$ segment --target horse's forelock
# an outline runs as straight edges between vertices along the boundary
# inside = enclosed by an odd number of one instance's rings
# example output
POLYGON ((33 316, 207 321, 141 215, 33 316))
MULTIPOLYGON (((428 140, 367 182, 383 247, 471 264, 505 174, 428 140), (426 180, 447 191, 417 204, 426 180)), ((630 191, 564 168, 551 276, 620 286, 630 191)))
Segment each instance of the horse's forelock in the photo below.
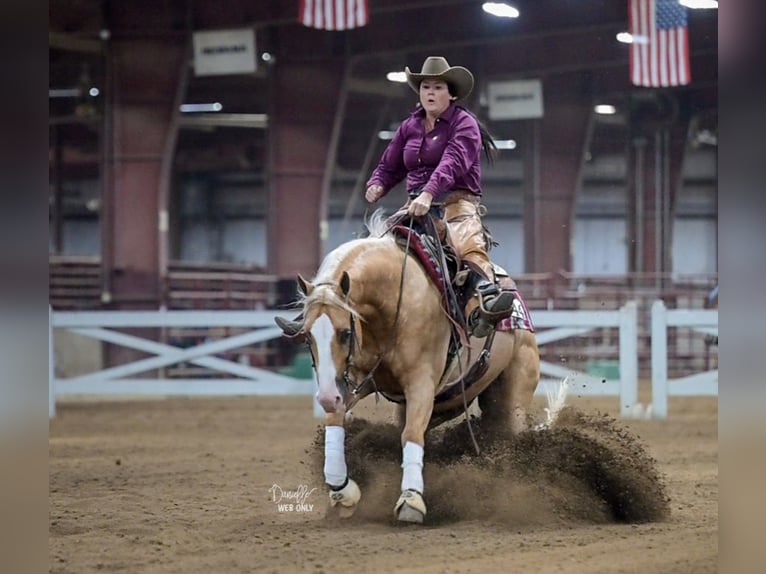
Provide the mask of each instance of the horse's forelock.
POLYGON ((303 301, 304 309, 304 315, 309 308, 317 305, 321 305, 343 309, 358 319, 360 318, 359 313, 344 299, 337 293, 331 285, 319 285, 313 290, 310 295, 304 297, 303 301))

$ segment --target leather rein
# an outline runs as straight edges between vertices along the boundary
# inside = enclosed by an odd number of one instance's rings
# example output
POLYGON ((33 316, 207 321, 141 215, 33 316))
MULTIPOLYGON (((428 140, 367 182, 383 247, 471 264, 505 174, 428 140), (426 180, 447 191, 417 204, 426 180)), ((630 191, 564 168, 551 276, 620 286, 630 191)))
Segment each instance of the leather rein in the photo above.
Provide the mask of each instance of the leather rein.
MULTIPOLYGON (((409 257, 410 237, 408 233, 407 243, 403 260, 399 286, 397 303, 393 326, 394 334, 390 340, 385 352, 378 354, 375 364, 358 384, 352 377, 350 371, 355 366, 354 359, 354 350, 358 345, 356 329, 356 320, 353 313, 349 313, 349 348, 342 374, 336 378, 336 384, 342 385, 342 395, 346 394, 346 389, 350 388, 352 395, 356 396, 361 394, 367 384, 372 383, 376 398, 376 403, 379 399, 378 395, 380 392, 375 384, 374 377, 375 372, 380 365, 384 356, 393 349, 397 336, 396 331, 400 314, 406 265, 409 257)), ((307 345, 312 361, 312 366, 316 376, 316 359, 309 340, 307 339, 307 345)), ((335 287, 334 283, 320 283, 316 286, 326 286, 335 287)), ((410 217, 409 230, 412 231, 414 218, 410 217)))

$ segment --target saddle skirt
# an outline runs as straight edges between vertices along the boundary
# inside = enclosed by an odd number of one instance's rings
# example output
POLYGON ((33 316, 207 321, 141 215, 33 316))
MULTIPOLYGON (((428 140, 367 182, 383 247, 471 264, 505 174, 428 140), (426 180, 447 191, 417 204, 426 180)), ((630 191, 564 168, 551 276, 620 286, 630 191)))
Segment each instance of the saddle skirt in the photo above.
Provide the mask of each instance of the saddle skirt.
MULTIPOLYGON (((445 309, 453 320, 460 324, 464 322, 463 310, 468 299, 473 293, 465 293, 459 286, 455 286, 452 282, 456 269, 443 269, 436 252, 437 246, 431 236, 411 228, 400 225, 394 225, 391 230, 401 244, 409 246, 409 250, 418 260, 428 276, 440 292, 445 309), (458 300, 449 297, 448 284, 452 284, 458 300)), ((535 332, 531 317, 523 298, 506 271, 498 265, 493 263, 495 273, 502 289, 514 292, 514 299, 511 315, 497 323, 495 330, 499 332, 508 332, 515 329, 519 329, 535 332)), ((453 263, 455 258, 450 258, 453 263)))
MULTIPOLYGON (((457 269, 456 258, 444 256, 437 251, 441 248, 446 252, 451 249, 437 243, 430 234, 395 223, 390 228, 398 243, 418 260, 428 276, 440 292, 445 311, 454 323, 461 326, 467 335, 467 328, 464 316, 464 309, 469 297, 474 296, 461 285, 456 285, 454 279, 457 269), (446 270, 440 261, 447 262, 446 270)), ((491 342, 494 337, 490 335, 485 343, 485 348, 479 355, 462 378, 451 376, 459 360, 461 344, 453 337, 450 349, 435 399, 436 404, 452 399, 472 385, 482 377, 488 365, 491 342)), ((495 274, 502 289, 514 292, 514 299, 511 315, 497 323, 494 332, 509 332, 519 329, 535 332, 530 314, 523 299, 514 282, 503 268, 493 263, 495 274)), ((404 402, 404 396, 381 393, 387 400, 399 403, 404 402)))

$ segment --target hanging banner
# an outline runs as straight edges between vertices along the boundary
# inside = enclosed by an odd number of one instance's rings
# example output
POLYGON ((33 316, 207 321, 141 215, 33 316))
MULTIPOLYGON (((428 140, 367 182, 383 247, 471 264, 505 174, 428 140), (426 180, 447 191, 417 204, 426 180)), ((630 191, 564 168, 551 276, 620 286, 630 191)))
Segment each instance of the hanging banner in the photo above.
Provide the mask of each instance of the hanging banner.
POLYGON ((489 119, 494 120, 526 119, 543 117, 542 80, 521 80, 519 81, 489 82, 487 90, 489 111, 489 119))
POLYGON ((194 60, 195 75, 199 76, 255 73, 257 65, 255 46, 255 31, 251 28, 226 30, 195 32, 193 36, 194 60))

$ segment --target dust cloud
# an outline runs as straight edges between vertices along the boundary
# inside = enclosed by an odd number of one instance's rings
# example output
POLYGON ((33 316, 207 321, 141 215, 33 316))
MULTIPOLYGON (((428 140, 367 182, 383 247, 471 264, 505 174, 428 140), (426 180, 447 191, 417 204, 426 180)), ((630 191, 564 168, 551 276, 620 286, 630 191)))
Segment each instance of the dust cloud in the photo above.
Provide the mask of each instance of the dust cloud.
MULTIPOLYGON (((668 518, 670 505, 663 478, 638 438, 609 415, 585 414, 571 407, 564 407, 552 428, 514 436, 509 432, 483 428, 479 417, 432 430, 426 438, 424 465, 425 499, 428 509, 426 525, 435 525, 474 520, 490 521, 520 529, 572 524, 637 523, 662 521, 668 518), (476 453, 471 433, 482 452, 476 453)), ((394 523, 393 506, 399 495, 401 475, 400 433, 394 424, 355 419, 346 426, 346 454, 349 474, 362 488, 362 499, 353 521, 394 523)), ((318 483, 322 483, 324 431, 319 428, 310 452, 318 483)))

